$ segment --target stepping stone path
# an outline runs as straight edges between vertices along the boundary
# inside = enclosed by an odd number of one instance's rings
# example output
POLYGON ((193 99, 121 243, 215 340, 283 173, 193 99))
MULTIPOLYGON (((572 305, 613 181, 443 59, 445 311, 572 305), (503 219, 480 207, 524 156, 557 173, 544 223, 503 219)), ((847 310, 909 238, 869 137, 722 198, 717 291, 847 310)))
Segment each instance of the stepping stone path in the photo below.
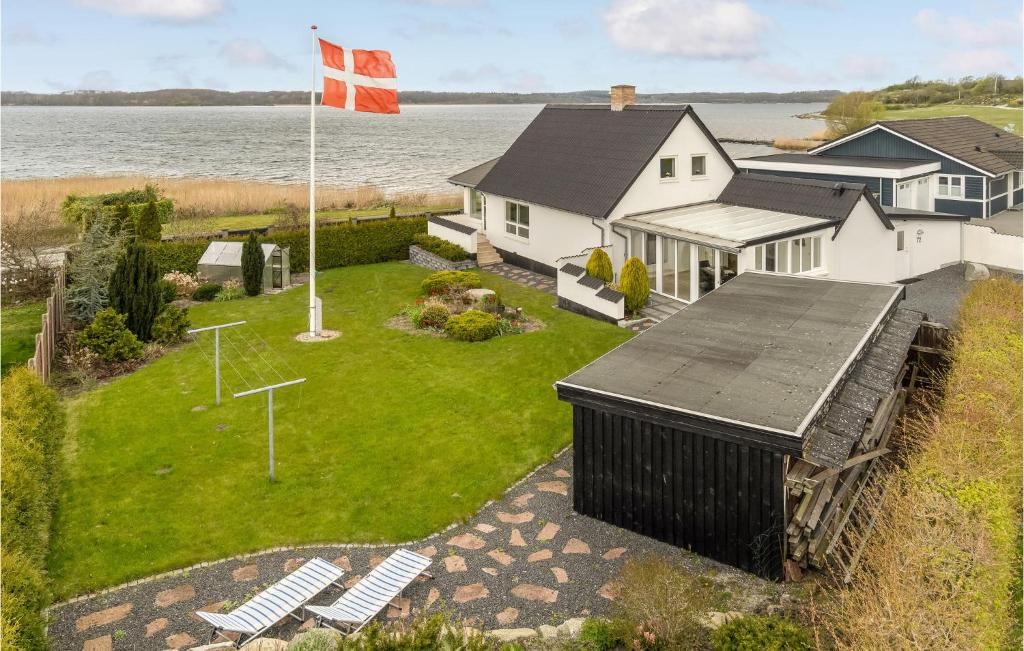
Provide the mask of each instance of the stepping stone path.
MULTIPOLYGON (((540 625, 550 625, 553 611, 563 619, 609 614, 618 591, 614 581, 627 558, 653 553, 672 557, 698 575, 713 573, 736 595, 755 588, 767 596, 770 584, 662 543, 571 511, 571 454, 563 453, 464 523, 424 540, 399 546, 432 558, 431 579, 416 580, 383 615, 384 621, 405 621, 419 613, 446 609, 465 622, 473 622, 482 629, 521 627, 534 633, 540 625)), ((52 608, 51 648, 78 651, 111 651, 115 648, 161 651, 171 648, 190 648, 209 639, 211 628, 194 611, 224 612, 236 608, 261 589, 281 579, 289 571, 316 557, 330 560, 345 572, 340 582, 350 588, 397 547, 393 545, 324 545, 300 549, 288 548, 213 563, 71 603, 52 608)), ((286 641, 313 622, 286 618, 266 636, 286 641)), ((312 600, 313 604, 330 604, 342 593, 333 585, 312 600)), ((743 603, 759 603, 756 598, 743 603)))

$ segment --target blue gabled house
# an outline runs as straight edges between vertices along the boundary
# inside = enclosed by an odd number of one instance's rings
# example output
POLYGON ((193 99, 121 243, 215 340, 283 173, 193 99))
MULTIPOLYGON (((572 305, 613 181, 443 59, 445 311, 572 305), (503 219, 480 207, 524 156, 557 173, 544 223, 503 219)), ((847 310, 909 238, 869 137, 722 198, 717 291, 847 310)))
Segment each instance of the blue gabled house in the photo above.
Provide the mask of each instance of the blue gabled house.
POLYGON ((877 122, 856 132, 820 146, 804 154, 786 153, 735 160, 742 171, 867 184, 883 206, 987 218, 1024 201, 1023 140, 1018 136, 969 117, 953 117, 877 122))

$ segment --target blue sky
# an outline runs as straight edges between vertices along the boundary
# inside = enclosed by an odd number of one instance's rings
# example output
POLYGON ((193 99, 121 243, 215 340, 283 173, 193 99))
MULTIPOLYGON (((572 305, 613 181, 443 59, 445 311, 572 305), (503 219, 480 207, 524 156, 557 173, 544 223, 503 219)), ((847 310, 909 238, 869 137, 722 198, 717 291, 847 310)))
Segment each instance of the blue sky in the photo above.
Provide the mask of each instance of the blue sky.
POLYGON ((7 0, 2 6, 2 88, 46 92, 80 89, 145 90, 172 87, 198 87, 231 90, 305 89, 309 87, 310 23, 318 23, 321 36, 347 47, 390 50, 397 65, 400 89, 527 91, 598 89, 617 83, 634 83, 640 92, 691 91, 780 91, 822 88, 873 88, 910 77, 943 78, 992 73, 1021 74, 1022 21, 1020 0, 960 0, 956 2, 920 2, 904 0, 403 0, 340 1, 300 0, 7 0))

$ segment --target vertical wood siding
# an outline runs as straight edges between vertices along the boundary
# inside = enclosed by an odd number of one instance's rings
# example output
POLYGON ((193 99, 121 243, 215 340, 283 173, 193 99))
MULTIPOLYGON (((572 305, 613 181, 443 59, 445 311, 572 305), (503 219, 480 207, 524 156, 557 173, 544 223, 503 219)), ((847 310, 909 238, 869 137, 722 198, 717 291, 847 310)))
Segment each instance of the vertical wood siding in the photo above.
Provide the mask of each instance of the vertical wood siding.
POLYGON ((978 174, 977 170, 963 165, 947 157, 913 143, 903 138, 882 130, 875 130, 818 153, 822 156, 860 156, 891 159, 904 159, 940 162, 940 172, 944 174, 978 174))
POLYGON ((578 512, 687 549, 768 578, 781 578, 782 566, 781 532, 784 520, 784 458, 781 453, 751 447, 611 413, 574 405, 574 467, 573 506, 578 512))

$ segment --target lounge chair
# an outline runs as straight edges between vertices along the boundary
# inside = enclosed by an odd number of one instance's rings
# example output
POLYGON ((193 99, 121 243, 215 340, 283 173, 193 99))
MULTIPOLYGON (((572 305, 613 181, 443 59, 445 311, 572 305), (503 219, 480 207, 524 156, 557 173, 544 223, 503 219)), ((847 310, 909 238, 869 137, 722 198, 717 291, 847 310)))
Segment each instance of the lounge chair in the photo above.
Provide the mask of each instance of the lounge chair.
POLYGON ((324 622, 331 622, 340 624, 344 632, 351 634, 357 632, 377 615, 420 575, 430 576, 425 570, 431 563, 430 558, 399 548, 332 604, 328 606, 306 606, 305 610, 313 612, 317 619, 317 624, 334 628, 324 622))
POLYGON ((297 617, 293 613, 330 585, 343 586, 338 582, 344 573, 342 569, 323 559, 315 557, 273 585, 262 591, 244 604, 226 614, 197 611, 196 615, 215 627, 210 638, 211 644, 219 635, 231 640, 224 632, 239 632, 239 639, 233 643, 238 647, 260 636, 286 616, 297 617))

